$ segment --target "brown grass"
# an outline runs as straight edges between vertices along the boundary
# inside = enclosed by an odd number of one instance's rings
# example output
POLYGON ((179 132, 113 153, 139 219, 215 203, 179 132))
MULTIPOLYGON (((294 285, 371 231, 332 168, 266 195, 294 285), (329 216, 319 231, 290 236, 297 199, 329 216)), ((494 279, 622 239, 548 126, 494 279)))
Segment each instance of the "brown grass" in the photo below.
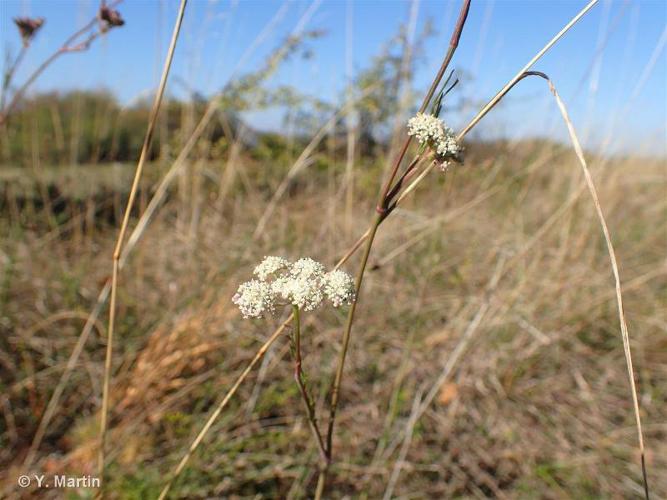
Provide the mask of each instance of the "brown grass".
MULTIPOLYGON (((667 442, 661 416, 667 400, 666 316, 667 264, 663 252, 667 228, 664 161, 638 156, 610 158, 583 152, 562 101, 552 88, 576 151, 548 142, 469 144, 466 163, 440 175, 431 165, 405 179, 407 186, 376 236, 374 226, 356 240, 361 222, 376 217, 371 202, 387 158, 365 159, 350 172, 350 149, 344 158, 319 146, 329 127, 318 132, 286 175, 266 172, 237 137, 222 165, 189 156, 217 109, 214 99, 138 220, 130 210, 141 183, 142 153, 118 239, 113 226, 66 199, 66 224, 59 224, 50 204, 17 206, 1 217, 0 332, 6 333, 0 353, 1 485, 5 497, 17 496, 16 477, 28 468, 51 473, 90 473, 97 452, 108 465, 105 495, 114 498, 172 496, 180 498, 236 497, 305 498, 325 483, 315 467, 319 453, 335 457, 327 476, 326 497, 394 498, 507 497, 642 497, 646 481, 636 464, 649 468, 653 496, 666 497, 667 442), (349 270, 368 259, 361 310, 352 335, 340 346, 341 311, 301 315, 299 332, 314 410, 324 416, 327 402, 340 403, 334 440, 332 417, 326 447, 312 416, 305 417, 286 338, 292 314, 271 321, 243 322, 230 300, 236 286, 263 254, 294 257, 308 255, 349 270), (97 443, 95 422, 109 416, 109 453, 97 443), (109 335, 98 319, 111 295, 109 335), (183 170, 198 179, 170 185, 183 170), (346 355, 345 388, 338 401, 338 388, 346 355), (113 277, 108 276, 108 255, 114 254, 113 277), (113 331, 118 338, 116 356, 111 356, 113 331), (313 427, 319 438, 319 449, 309 435, 313 427), (122 247, 130 222, 136 228, 122 247), (325 168, 306 169, 317 159, 325 168), (121 266, 127 279, 116 285, 121 266), (365 257, 353 252, 367 243, 365 257), (24 211, 34 223, 26 228, 24 211), (266 185, 252 183, 261 174, 266 185)), ((460 132, 461 139, 526 73, 533 60, 460 132)), ((145 154, 157 113, 155 107, 144 147, 145 154)), ((57 493, 41 490, 28 493, 50 498, 57 493)))
MULTIPOLYGON (((343 395, 336 449, 339 459, 331 474, 332 491, 382 496, 401 449, 402 433, 411 415, 410 405, 425 384, 431 388, 483 303, 489 307, 446 382, 456 385, 456 395, 445 402, 433 401, 417 423, 394 494, 448 495, 541 492, 545 497, 564 495, 634 496, 641 488, 623 358, 605 252, 589 200, 577 194, 583 183, 572 154, 548 145, 519 144, 494 148, 489 156, 469 157, 465 166, 420 189, 420 203, 409 200, 380 238, 368 278, 365 305, 351 353, 348 392, 343 395), (484 293, 500 255, 510 258, 492 295, 484 293), (410 252, 396 252, 409 241, 410 252)), ((205 209, 194 249, 170 229, 176 213, 168 203, 158 215, 126 268, 129 276, 143 274, 123 287, 116 376, 119 406, 113 410, 114 428, 110 453, 115 492, 122 496, 137 475, 153 493, 165 475, 199 427, 198 421, 247 364, 271 327, 242 321, 229 302, 235 285, 264 253, 294 256, 306 252, 333 263, 351 242, 341 238, 306 238, 304 234, 350 234, 342 219, 329 219, 318 201, 327 181, 312 176, 277 207, 278 224, 271 225, 265 242, 248 251, 247 244, 261 211, 249 209, 242 201, 257 194, 239 194, 225 203, 223 221, 216 226, 217 212, 205 209)), ((667 274, 661 242, 665 231, 664 175, 660 161, 608 160, 592 157, 590 163, 615 241, 623 272, 626 310, 638 371, 640 398, 645 413, 649 471, 664 469, 665 441, 659 414, 665 403, 664 298, 667 274)), ((282 341, 270 351, 262 381, 252 375, 227 413, 215 424, 205 446, 174 490, 178 495, 242 494, 251 485, 281 496, 313 488, 308 474, 317 450, 294 446, 308 441, 309 432, 292 382, 292 363, 282 341), (255 384, 261 384, 251 417, 242 419, 255 384), (237 471, 232 480, 222 478, 229 468, 237 471)), ((43 252, 32 252, 29 231, 7 248, 16 259, 6 313, 13 319, 12 343, 41 320, 42 312, 26 306, 42 302, 51 313, 71 309, 62 274, 76 277, 79 300, 94 301, 98 281, 105 278, 106 249, 113 245, 111 232, 100 230, 73 247, 73 234, 58 240, 66 257, 56 262, 43 252)), ((85 415, 95 416, 88 381, 99 380, 102 366, 98 340, 84 349, 38 463, 42 466, 50 453, 53 470, 80 462, 95 438, 85 415)), ((29 425, 18 408, 31 404, 38 410, 78 335, 82 320, 74 318, 57 323, 60 341, 54 344, 52 333, 33 329, 20 363, 32 372, 10 383, 6 402, 21 433, 11 448, 21 451, 21 436, 30 436, 29 425)), ((304 332, 306 371, 331 373, 337 347, 333 341, 342 318, 329 314, 305 317, 304 332)), ((667 486, 657 473, 650 479, 655 497, 663 496, 667 486)), ((321 406, 327 379, 317 381, 312 390, 321 406)))

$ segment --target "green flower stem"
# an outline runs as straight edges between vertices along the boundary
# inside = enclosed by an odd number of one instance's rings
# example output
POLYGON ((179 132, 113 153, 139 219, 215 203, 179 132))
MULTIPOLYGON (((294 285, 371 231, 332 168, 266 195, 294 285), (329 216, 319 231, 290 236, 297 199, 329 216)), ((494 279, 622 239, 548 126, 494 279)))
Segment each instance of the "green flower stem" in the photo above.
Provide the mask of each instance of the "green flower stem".
POLYGON ((318 446, 321 462, 321 468, 324 468, 328 462, 328 456, 324 446, 324 442, 315 417, 315 407, 306 389, 303 375, 302 366, 300 330, 301 330, 300 311, 298 306, 293 306, 294 326, 293 334, 294 346, 294 358, 295 362, 294 373, 294 377, 299 389, 305 405, 310 427, 318 446))
POLYGON ((329 419, 327 433, 327 443, 326 447, 327 455, 327 467, 320 470, 315 499, 320 500, 324 488, 328 466, 332 456, 332 446, 334 426, 346 356, 348 350, 354 316, 359 299, 359 293, 375 236, 379 226, 384 219, 383 214, 377 214, 370 229, 361 263, 356 277, 355 286, 355 299, 351 305, 349 311, 345 330, 343 338, 343 342, 336 373, 332 389, 329 419))
MULTIPOLYGON (((391 200, 399 192, 405 178, 417 165, 418 159, 414 160, 395 186, 393 185, 412 138, 408 136, 380 193, 377 206, 377 213, 370 228, 363 257, 356 277, 355 292, 355 300, 350 307, 343 339, 343 343, 332 391, 330 406, 330 412, 327 433, 327 443, 326 450, 328 460, 326 466, 320 470, 316 491, 315 499, 319 500, 324 490, 328 465, 331 460, 333 435, 335 420, 346 356, 349 344, 356 306, 360 298, 360 291, 367 263, 378 227, 388 215, 388 206, 391 200)), ((471 0, 463 0, 458 20, 453 32, 448 49, 440 68, 425 97, 420 108, 421 113, 425 111, 445 73, 458 46, 461 34, 467 18, 471 0)))

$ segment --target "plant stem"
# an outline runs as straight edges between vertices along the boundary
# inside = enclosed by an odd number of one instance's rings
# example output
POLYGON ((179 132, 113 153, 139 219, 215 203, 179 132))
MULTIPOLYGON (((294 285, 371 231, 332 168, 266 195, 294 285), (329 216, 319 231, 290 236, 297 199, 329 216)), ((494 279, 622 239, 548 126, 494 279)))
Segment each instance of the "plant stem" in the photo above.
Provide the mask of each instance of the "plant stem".
MULTIPOLYGON (((332 390, 327 435, 327 445, 326 449, 329 461, 332 457, 333 434, 346 356, 349 345, 356 307, 360 297, 360 291, 365 271, 377 230, 387 215, 386 211, 390 193, 394 195, 400 188, 392 190, 392 185, 411 142, 412 137, 408 136, 380 193, 377 206, 377 211, 370 228, 363 257, 357 273, 355 285, 355 299, 350 308, 343 338, 343 342, 332 390)), ((458 45, 470 6, 470 0, 463 0, 458 20, 456 25, 445 57, 420 107, 420 112, 424 112, 428 106, 449 65, 458 45)), ((326 480, 327 467, 320 471, 318 479, 317 491, 321 496, 326 480)), ((408 169, 408 173, 418 163, 413 161, 408 169)), ((399 183, 403 180, 402 176, 399 183)))
POLYGON ((319 429, 315 415, 315 409, 314 404, 308 394, 303 378, 300 333, 301 328, 300 315, 300 311, 298 306, 293 306, 294 340, 294 358, 295 362, 294 373, 295 380, 298 386, 305 405, 310 427, 318 447, 322 464, 325 468, 328 458, 321 433, 319 429))
POLYGON ((111 294, 109 314, 109 328, 107 338, 107 343, 103 384, 103 396, 100 422, 98 460, 99 477, 102 484, 97 496, 103 496, 106 442, 108 421, 111 370, 113 351, 113 341, 115 322, 116 299, 120 259, 122 252, 125 234, 129 221, 130 215, 143 169, 151 142, 168 77, 183 19, 187 0, 181 0, 178 14, 176 19, 168 52, 165 61, 158 90, 155 96, 140 156, 113 254, 112 259, 113 264, 112 271, 111 294))
MULTIPOLYGON (((333 434, 336 414, 343 374, 345 361, 350 339, 355 310, 359 300, 359 294, 375 235, 384 217, 380 214, 376 214, 373 223, 370 228, 362 260, 356 277, 355 286, 355 299, 350 307, 345 330, 343 338, 343 342, 336 373, 332 389, 327 436, 327 441, 326 448, 328 461, 330 461, 332 456, 332 448, 333 434)), ((323 468, 319 474, 317 490, 323 489, 326 478, 327 468, 323 468)))
MULTIPOLYGON (((430 87, 418 112, 422 113, 425 111, 444 75, 458 46, 463 27, 468 15, 471 0, 464 0, 459 15, 447 52, 439 70, 430 87)), ((391 173, 386 182, 381 192, 378 207, 386 208, 386 203, 389 201, 388 196, 392 187, 392 183, 397 174, 398 170, 411 142, 412 137, 408 136, 395 163, 391 173)))
POLYGON ((30 45, 22 45, 21 49, 17 55, 15 59, 10 65, 3 76, 3 80, 0 98, 0 112, 4 110, 7 92, 8 92, 11 84, 12 79, 19 65, 28 49, 30 45))

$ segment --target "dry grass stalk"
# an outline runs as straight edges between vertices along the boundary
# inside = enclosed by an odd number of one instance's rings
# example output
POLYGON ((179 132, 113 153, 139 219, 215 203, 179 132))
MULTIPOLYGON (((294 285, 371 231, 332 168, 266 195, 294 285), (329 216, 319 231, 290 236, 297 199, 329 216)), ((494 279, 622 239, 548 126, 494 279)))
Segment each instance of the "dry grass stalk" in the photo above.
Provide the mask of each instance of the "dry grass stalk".
POLYGON ((641 465, 644 487, 645 499, 649 500, 649 490, 646 466, 645 451, 639 406, 631 353, 629 336, 624 312, 621 281, 615 252, 606 220, 604 216, 593 180, 575 130, 566 108, 553 83, 546 75, 539 75, 547 80, 550 90, 554 96, 562 116, 567 126, 569 135, 584 175, 587 186, 594 204, 599 222, 603 232, 615 282, 615 289, 619 320, 626 363, 631 390, 632 401, 641 460, 641 465))
POLYGON ((271 345, 276 341, 287 327, 293 318, 291 314, 259 349, 256 354, 240 375, 222 400, 209 417, 201 430, 193 441, 185 454, 170 476, 167 482, 160 493, 159 500, 163 500, 167 495, 174 481, 182 471, 192 455, 214 423, 240 386, 254 367, 262 358, 271 345))
MULTIPOLYGON (((141 239, 157 210, 164 200, 173 181, 181 172, 186 164, 187 159, 218 110, 220 94, 212 99, 185 145, 158 186, 150 201, 122 249, 118 266, 121 270, 130 254, 141 239)), ((92 331, 93 326, 96 322, 109 296, 111 288, 111 279, 107 279, 98 295, 95 305, 91 311, 71 354, 64 370, 41 418, 31 449, 26 458, 25 464, 31 464, 58 405, 64 390, 92 331)), ((243 61, 250 56, 260 40, 264 38, 284 11, 281 9, 246 51, 233 72, 234 74, 243 61)), ((314 8, 309 8, 307 12, 302 16, 293 34, 299 33, 304 27, 306 22, 314 12, 314 8)))
POLYGON ((152 107, 146 134, 127 203, 113 255, 113 264, 110 295, 110 304, 109 321, 103 385, 103 397, 100 422, 99 465, 99 474, 102 484, 104 483, 105 457, 108 411, 109 413, 109 389, 110 385, 116 303, 116 298, 118 283, 119 263, 131 211, 136 196, 144 166, 152 140, 167 80, 187 3, 187 0, 181 0, 168 51, 157 92, 152 107))
POLYGON ((406 424, 399 458, 394 465, 384 498, 389 499, 397 482, 411 443, 415 425, 436 397, 447 380, 477 331, 485 316, 490 308, 492 295, 496 288, 503 273, 506 257, 501 253, 492 277, 489 282, 483 299, 477 312, 459 340, 455 348, 448 358, 440 374, 423 400, 419 397, 406 424))

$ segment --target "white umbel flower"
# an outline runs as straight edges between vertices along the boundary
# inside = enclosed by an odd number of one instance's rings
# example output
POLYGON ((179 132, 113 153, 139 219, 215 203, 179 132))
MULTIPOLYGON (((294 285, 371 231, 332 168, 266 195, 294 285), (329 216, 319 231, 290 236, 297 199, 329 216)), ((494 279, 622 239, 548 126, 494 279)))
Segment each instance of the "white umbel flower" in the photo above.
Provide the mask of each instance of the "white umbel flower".
POLYGON ((266 313, 273 313, 275 306, 275 294, 272 289, 271 285, 263 281, 253 279, 240 285, 236 293, 231 301, 238 306, 244 318, 257 318, 261 317, 266 313))
POLYGON ((277 304, 297 306, 302 311, 311 311, 319 307, 326 297, 335 308, 354 301, 354 284, 351 277, 342 271, 335 270, 328 273, 322 264, 310 258, 302 258, 292 263, 280 257, 268 256, 252 271, 257 278, 242 284, 232 300, 239 308, 244 318, 260 317, 266 313, 273 313, 277 304))
POLYGON ((323 282, 324 284, 323 288, 326 296, 332 303, 333 307, 338 307, 344 304, 350 304, 354 301, 355 291, 354 283, 350 275, 340 270, 333 270, 325 275, 323 282))
POLYGON ((321 284, 325 271, 324 265, 310 258, 301 258, 292 265, 286 275, 278 277, 273 284, 273 290, 277 294, 284 300, 293 305, 305 311, 311 311, 318 307, 322 301, 324 297, 321 284))
POLYGON ((265 280, 279 271, 285 270, 290 266, 290 262, 281 257, 271 256, 265 256, 264 260, 260 264, 256 266, 253 272, 261 281, 265 281, 265 280))
POLYGON ((320 284, 320 279, 310 279, 303 277, 290 275, 279 277, 273 284, 272 291, 283 300, 294 306, 304 311, 311 311, 317 308, 321 303, 324 297, 320 284))
POLYGON ((445 125, 444 122, 435 116, 422 113, 419 113, 408 121, 407 127, 409 135, 415 137, 420 144, 429 147, 441 162, 445 162, 449 159, 453 159, 459 157, 461 150, 460 146, 456 140, 453 130, 445 125))
POLYGON ((438 139, 442 134, 443 123, 435 116, 422 113, 417 113, 417 115, 409 119, 407 126, 409 135, 415 137, 420 144, 427 144, 438 139))
POLYGON ((308 257, 304 258, 301 258, 294 263, 290 269, 290 274, 295 277, 317 280, 321 279, 326 270, 322 264, 308 257))

